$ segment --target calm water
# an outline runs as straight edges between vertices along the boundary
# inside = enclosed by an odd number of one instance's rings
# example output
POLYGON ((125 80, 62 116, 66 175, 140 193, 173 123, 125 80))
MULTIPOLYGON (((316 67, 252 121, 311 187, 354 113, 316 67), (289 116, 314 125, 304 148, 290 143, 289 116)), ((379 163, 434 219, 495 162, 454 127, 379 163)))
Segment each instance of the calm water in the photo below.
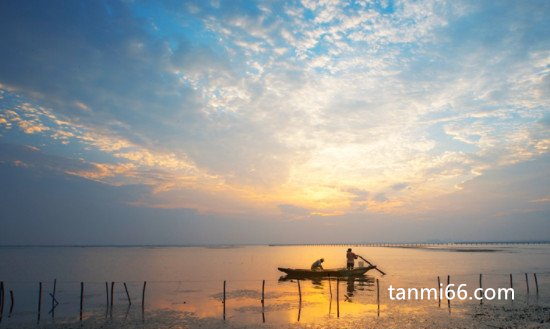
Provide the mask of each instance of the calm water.
MULTIPOLYGON (((308 268, 315 259, 325 257, 324 268, 344 267, 347 246, 308 247, 301 246, 191 247, 0 247, 0 278, 6 286, 6 300, 0 328, 18 327, 21 323, 37 323, 38 281, 44 282, 40 324, 62 323, 79 320, 80 282, 84 282, 84 318, 114 318, 120 321, 141 317, 141 298, 143 282, 147 280, 144 320, 154 312, 166 310, 200 318, 223 319, 223 280, 227 286, 225 310, 227 324, 252 324, 286 325, 296 323, 324 324, 328 321, 347 323, 360 318, 395 317, 412 314, 421 319, 435 316, 458 317, 468 312, 469 306, 480 303, 474 300, 454 300, 451 305, 452 315, 448 314, 447 301, 427 300, 391 301, 387 289, 389 285, 398 288, 436 288, 438 275, 444 283, 450 274, 452 284, 465 284, 469 295, 479 286, 479 274, 483 272, 483 288, 509 287, 512 273, 516 303, 547 303, 550 296, 550 245, 516 245, 462 246, 445 245, 426 248, 354 247, 354 251, 379 266, 388 275, 382 276, 375 271, 369 271, 367 276, 356 280, 342 280, 338 288, 339 303, 336 299, 337 291, 336 280, 301 281, 302 300, 300 305, 297 281, 278 281, 282 274, 276 267, 308 268), (113 309, 107 306, 105 282, 115 282, 113 309), (57 279, 56 297, 60 304, 55 308, 54 317, 50 313, 54 278, 57 279), (9 318, 9 289, 15 293, 14 309, 9 318), (378 310, 375 279, 380 281, 380 316, 378 310), (535 296, 535 284, 532 272, 538 274, 539 296, 535 296), (263 309, 261 302, 262 280, 265 280, 265 303, 263 309), (133 306, 129 308, 123 281, 127 286, 133 306), (527 294, 525 273, 529 273, 530 295, 527 294)), ((510 301, 485 301, 496 304, 510 301)))

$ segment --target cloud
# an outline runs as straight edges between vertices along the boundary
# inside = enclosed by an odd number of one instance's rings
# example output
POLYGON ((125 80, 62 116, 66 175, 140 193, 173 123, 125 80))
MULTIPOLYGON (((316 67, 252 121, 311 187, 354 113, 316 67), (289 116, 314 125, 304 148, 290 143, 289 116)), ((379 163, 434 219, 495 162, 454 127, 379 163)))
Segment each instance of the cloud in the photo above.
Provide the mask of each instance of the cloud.
POLYGON ((397 183, 393 185, 392 184, 391 188, 396 191, 401 191, 410 187, 409 186, 407 183, 397 183))
POLYGON ((75 159, 70 159, 58 156, 47 154, 35 147, 31 146, 7 144, 1 143, 0 146, 0 162, 7 164, 13 164, 20 167, 32 168, 36 172, 61 174, 70 169, 86 170, 91 168, 90 166, 75 159))
MULTIPOLYGON (((500 240, 543 240, 549 228, 548 201, 532 202, 540 195, 547 199, 548 193, 545 179, 548 175, 547 159, 540 159, 502 168, 469 181, 463 189, 449 196, 434 197, 437 208, 426 212, 421 220, 412 221, 410 217, 391 214, 358 213, 326 217, 310 215, 310 220, 281 220, 280 213, 268 220, 258 220, 257 214, 221 215, 201 214, 191 209, 155 208, 141 206, 134 201, 148 198, 150 191, 148 186, 114 186, 68 175, 61 171, 53 171, 60 164, 70 164, 71 160, 47 156, 35 148, 1 145, 0 173, 2 198, 0 204, 5 211, 4 231, 6 244, 165 244, 256 243, 276 242, 283 243, 337 243, 347 239, 351 241, 423 241, 434 239, 445 241, 500 240), (6 163, 6 154, 33 164, 32 159, 47 166, 42 168, 6 163), (515 191, 524 191, 520 199, 515 191)), ((288 211, 292 214, 306 215, 307 210, 291 204, 281 204, 281 211, 288 211)))
POLYGON ((309 218, 311 213, 308 209, 301 207, 289 204, 281 204, 277 206, 285 218, 287 218, 295 220, 300 219, 305 219, 309 218))
POLYGON ((339 2, 253 3, 138 4, 129 2, 57 3, 21 2, 0 5, 0 26, 10 47, 0 54, 1 138, 7 143, 40 145, 42 152, 60 155, 84 165, 65 166, 66 173, 115 186, 141 184, 151 187, 151 194, 136 203, 161 208, 191 207, 203 211, 247 212, 275 214, 281 211, 280 205, 289 205, 320 215, 355 213, 421 214, 434 207, 433 195, 450 195, 466 187, 468 182, 493 170, 537 159, 547 153, 550 139, 548 132, 549 33, 544 14, 550 11, 547 5, 462 2, 364 2, 351 7, 339 2))
POLYGON ((352 195, 353 195, 352 201, 358 202, 365 201, 366 201, 370 193, 368 191, 358 188, 350 187, 352 188, 348 188, 346 191, 352 195))
POLYGON ((380 203, 388 201, 388 199, 385 194, 381 193, 378 194, 373 197, 373 201, 374 199, 375 201, 380 203))

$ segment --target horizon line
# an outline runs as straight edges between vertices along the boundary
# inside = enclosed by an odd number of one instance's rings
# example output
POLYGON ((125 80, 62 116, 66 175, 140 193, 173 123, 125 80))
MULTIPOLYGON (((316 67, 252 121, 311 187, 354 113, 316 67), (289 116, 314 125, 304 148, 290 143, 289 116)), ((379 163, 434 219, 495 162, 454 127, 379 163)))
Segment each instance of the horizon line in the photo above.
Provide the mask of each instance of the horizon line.
POLYGON ((256 246, 268 246, 272 247, 283 246, 369 246, 375 247, 419 245, 438 245, 461 244, 465 245, 470 244, 485 244, 483 245, 496 244, 550 244, 550 240, 502 240, 484 241, 480 240, 476 241, 427 241, 405 242, 356 242, 318 243, 225 243, 203 244, 5 244, 7 245, 0 244, 0 248, 17 247, 233 247, 256 246))

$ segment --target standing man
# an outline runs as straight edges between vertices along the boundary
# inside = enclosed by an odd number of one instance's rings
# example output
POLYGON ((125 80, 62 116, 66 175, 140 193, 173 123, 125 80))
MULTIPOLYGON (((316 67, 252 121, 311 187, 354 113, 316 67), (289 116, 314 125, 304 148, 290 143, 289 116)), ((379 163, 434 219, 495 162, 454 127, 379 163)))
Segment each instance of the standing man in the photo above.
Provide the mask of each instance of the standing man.
POLYGON ((354 268, 354 260, 358 258, 358 256, 354 253, 353 253, 351 248, 348 248, 346 255, 347 261, 347 269, 350 270, 354 268))

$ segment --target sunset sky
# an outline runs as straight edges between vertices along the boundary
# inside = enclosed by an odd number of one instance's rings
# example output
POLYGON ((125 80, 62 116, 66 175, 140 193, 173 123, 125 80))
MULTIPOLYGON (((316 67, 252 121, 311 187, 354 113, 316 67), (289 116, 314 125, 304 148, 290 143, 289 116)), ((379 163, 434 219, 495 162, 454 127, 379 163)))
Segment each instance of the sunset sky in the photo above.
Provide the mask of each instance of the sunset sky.
POLYGON ((0 1, 0 223, 0 244, 171 244, 474 240, 547 240, 550 236, 550 1, 189 1, 0 1))

